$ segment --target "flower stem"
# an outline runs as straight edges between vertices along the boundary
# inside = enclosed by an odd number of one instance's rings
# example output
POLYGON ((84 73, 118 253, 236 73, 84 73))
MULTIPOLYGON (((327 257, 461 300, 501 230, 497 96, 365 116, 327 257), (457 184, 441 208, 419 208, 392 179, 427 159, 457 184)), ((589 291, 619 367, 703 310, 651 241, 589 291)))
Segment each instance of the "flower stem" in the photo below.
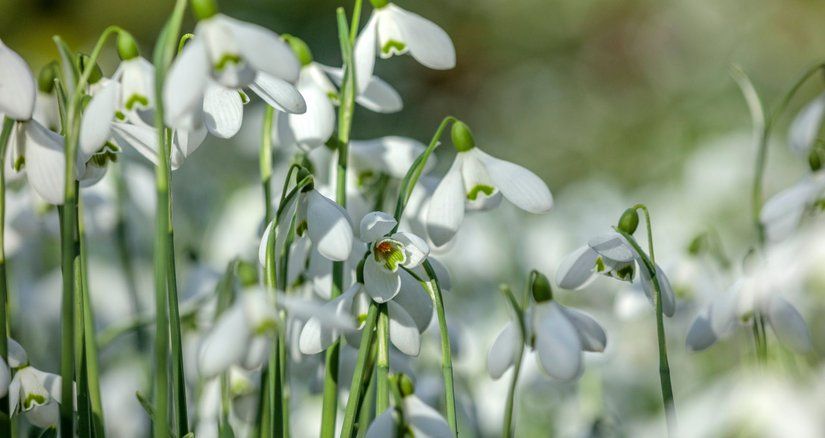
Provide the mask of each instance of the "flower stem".
MULTIPOLYGON (((364 373, 368 367, 369 358, 372 348, 379 309, 377 304, 373 302, 370 305, 362 331, 358 354, 350 388, 350 393, 347 403, 341 433, 341 438, 351 438, 353 434, 353 428, 362 398, 364 397, 364 383, 370 376, 364 373)), ((359 425, 363 428, 367 425, 359 425)))
POLYGON ((427 288, 433 299, 438 321, 440 335, 442 359, 442 374, 444 382, 445 407, 447 420, 454 435, 458 436, 458 426, 456 412, 456 407, 454 381, 451 348, 443 300, 442 292, 438 278, 430 262, 425 259, 423 266, 430 280, 431 285, 427 288))
MULTIPOLYGON (((0 171, 0 357, 7 365, 8 361, 8 334, 7 330, 10 325, 7 310, 9 306, 8 299, 4 243, 5 239, 5 172, 0 171)), ((4 116, 2 131, 0 138, 0 169, 5 169, 5 161, 7 145, 14 125, 14 120, 4 116)), ((0 401, 0 436, 12 436, 9 401, 9 397, 3 397, 0 401)))
POLYGON ((513 423, 515 396, 523 359, 526 334, 526 330, 523 311, 517 300, 508 286, 502 286, 501 291, 511 305, 517 317, 521 339, 515 361, 514 365, 514 369, 508 392, 506 403, 505 414, 502 431, 503 438, 512 438, 514 435, 513 423))
POLYGON ((272 130, 274 114, 274 110, 271 106, 267 105, 265 109, 263 123, 259 159, 261 182, 263 190, 264 202, 264 225, 267 226, 272 219, 272 200, 271 189, 272 167, 272 130))
POLYGON ((389 326, 387 305, 383 303, 378 305, 379 309, 376 333, 377 339, 377 358, 376 383, 377 387, 376 402, 376 415, 383 413, 389 406, 389 399, 390 391, 388 378, 389 372, 389 326))

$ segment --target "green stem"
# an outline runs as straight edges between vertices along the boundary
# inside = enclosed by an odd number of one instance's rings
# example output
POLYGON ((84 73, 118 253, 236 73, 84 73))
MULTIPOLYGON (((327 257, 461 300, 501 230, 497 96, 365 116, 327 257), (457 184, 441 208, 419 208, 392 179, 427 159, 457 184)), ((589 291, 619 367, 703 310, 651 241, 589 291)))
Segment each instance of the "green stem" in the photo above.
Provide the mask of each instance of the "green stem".
MULTIPOLYGON (((5 172, 0 171, 0 357, 7 365, 8 361, 8 333, 7 329, 10 325, 7 313, 9 305, 8 301, 7 278, 4 246, 5 228, 5 172)), ((0 169, 5 169, 5 161, 7 145, 14 125, 14 120, 4 116, 2 131, 0 138, 0 169)), ((0 421, 0 435, 12 437, 9 398, 4 396, 0 401, 0 417, 4 417, 0 421)))
POLYGON ((424 260, 423 266, 430 280, 430 284, 427 288, 433 300, 437 316, 440 335, 442 359, 442 373, 444 384, 445 405, 447 420, 454 435, 458 436, 458 427, 456 411, 455 391, 451 349, 450 341, 443 300, 443 295, 438 278, 432 266, 428 260, 424 260))
POLYGON ((512 377, 508 391, 505 410, 505 414, 502 432, 503 438, 510 438, 514 436, 513 422, 515 395, 517 388, 518 379, 520 374, 523 358, 526 334, 526 330, 523 312, 521 307, 509 288, 505 285, 501 290, 511 305, 517 317, 517 321, 520 335, 520 340, 512 377))
POLYGON ((377 387, 376 400, 376 415, 383 413, 389 406, 389 399, 390 391, 388 378, 389 372, 389 326, 387 305, 383 303, 378 305, 379 309, 377 325, 376 331, 377 341, 376 383, 377 387))
MULTIPOLYGON (((177 290, 176 265, 174 254, 174 234, 170 218, 168 234, 168 262, 167 283, 171 342, 173 387, 176 389, 173 394, 173 400, 175 407, 176 419, 178 427, 178 436, 184 437, 189 431, 186 392, 186 384, 184 372, 179 302, 177 290)), ((170 216, 172 211, 171 199, 170 197, 169 210, 170 216)))
POLYGON ((259 158, 260 173, 264 199, 264 225, 267 226, 272 219, 272 201, 271 188, 272 166, 272 130, 274 114, 274 109, 267 105, 265 109, 263 124, 259 158))
POLYGON ((353 429, 361 400, 364 395, 363 389, 364 383, 369 377, 365 372, 368 367, 369 358, 374 338, 376 325, 378 317, 378 304, 373 302, 370 305, 362 331, 355 369, 353 375, 350 387, 350 393, 347 403, 340 437, 345 438, 351 438, 353 433, 353 429))

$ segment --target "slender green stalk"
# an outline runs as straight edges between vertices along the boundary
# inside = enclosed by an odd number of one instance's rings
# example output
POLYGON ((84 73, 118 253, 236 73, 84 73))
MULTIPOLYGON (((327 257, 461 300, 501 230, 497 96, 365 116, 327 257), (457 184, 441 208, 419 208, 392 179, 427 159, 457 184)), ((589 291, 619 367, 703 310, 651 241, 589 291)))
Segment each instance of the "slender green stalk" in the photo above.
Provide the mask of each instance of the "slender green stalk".
MULTIPOLYGON (((4 245, 5 229, 5 177, 4 172, 0 171, 0 358, 8 364, 8 334, 7 329, 10 325, 7 310, 9 306, 8 300, 7 279, 4 245)), ((14 120, 4 116, 2 131, 0 138, 0 169, 5 169, 5 161, 7 145, 14 125, 14 120)), ((9 401, 9 397, 3 397, 0 401, 0 435, 7 436, 12 436, 9 401)))
MULTIPOLYGON (((647 269, 655 289, 655 306, 659 360, 660 389, 661 389, 669 436, 671 436, 675 433, 677 420, 671 380, 663 318, 664 316, 663 311, 661 287, 655 263, 651 259, 641 248, 632 235, 618 229, 616 229, 634 248, 642 259, 643 262, 639 269, 647 269)), ((651 227, 649 215, 645 214, 648 230, 651 227)), ((652 233, 649 237, 649 246, 653 247, 652 237, 652 233)))
POLYGON ((376 379, 374 378, 374 360, 366 375, 368 382, 366 385, 362 403, 358 413, 358 424, 359 426, 356 434, 356 438, 364 438, 375 415, 374 407, 376 391, 376 379))
POLYGON ((389 406, 389 399, 390 391, 388 378, 389 372, 389 322, 387 305, 384 303, 379 304, 379 309, 376 333, 377 339, 376 386, 377 390, 376 397, 376 415, 383 413, 389 406))
MULTIPOLYGON (((282 416, 283 408, 280 379, 281 371, 281 365, 278 352, 280 338, 276 336, 271 347, 268 364, 266 387, 267 399, 267 409, 261 428, 261 437, 280 437, 284 436, 282 416)), ((275 251, 278 229, 277 222, 278 214, 269 234, 266 244, 264 272, 264 285, 274 296, 277 285, 276 281, 277 271, 275 251)))
POLYGON ((76 425, 77 435, 85 437, 91 435, 91 411, 90 398, 88 388, 88 375, 86 365, 86 361, 84 341, 84 323, 82 301, 83 278, 80 257, 76 258, 74 276, 75 282, 74 307, 74 330, 75 336, 74 343, 74 347, 76 382, 76 393, 77 406, 76 425))
MULTIPOLYGON (((189 431, 186 392, 186 384, 184 372, 179 302, 177 290, 176 264, 174 254, 174 234, 170 217, 168 235, 168 263, 167 284, 169 312, 169 323, 171 339, 172 375, 172 383, 174 388, 173 397, 175 409, 175 417, 178 427, 178 436, 185 436, 189 431)), ((169 209, 170 216, 172 211, 172 205, 170 196, 169 209)))
POLYGON ((430 280, 430 282, 427 288, 433 300, 437 316, 439 328, 441 345, 442 361, 442 374, 444 382, 445 407, 447 419, 453 433, 456 437, 459 433, 457 420, 454 381, 451 348, 443 300, 443 296, 439 281, 435 272, 430 262, 425 259, 423 266, 430 280))
MULTIPOLYGON (((163 88, 166 74, 176 51, 186 0, 177 0, 173 11, 162 31, 154 52, 155 78, 155 124, 159 149, 156 171, 156 183, 157 203, 155 232, 154 273, 156 325, 155 346, 154 413, 153 432, 154 438, 165 438, 169 436, 168 409, 168 387, 169 325, 167 312, 170 304, 168 294, 168 278, 171 251, 170 232, 169 190, 170 148, 167 132, 164 126, 163 88)), ((179 391, 177 385, 174 390, 179 391)))
POLYGON ((516 315, 520 336, 520 340, 514 366, 514 369, 507 396, 502 434, 503 438, 510 438, 514 436, 513 421, 515 395, 519 376, 523 359, 526 334, 526 330, 523 312, 517 300, 513 295, 511 290, 506 286, 502 286, 501 291, 511 305, 516 315))
POLYGON ((267 226, 272 219, 272 198, 271 189, 272 167, 272 130, 274 114, 274 110, 271 106, 267 105, 265 109, 263 124, 259 158, 260 173, 264 199, 264 225, 267 226))
POLYGON ((356 364, 353 375, 350 387, 350 392, 346 407, 345 414, 340 436, 343 438, 351 438, 353 433, 353 428, 361 400, 363 396, 363 391, 364 381, 369 377, 365 373, 373 343, 378 315, 378 304, 373 302, 370 305, 362 331, 356 364))

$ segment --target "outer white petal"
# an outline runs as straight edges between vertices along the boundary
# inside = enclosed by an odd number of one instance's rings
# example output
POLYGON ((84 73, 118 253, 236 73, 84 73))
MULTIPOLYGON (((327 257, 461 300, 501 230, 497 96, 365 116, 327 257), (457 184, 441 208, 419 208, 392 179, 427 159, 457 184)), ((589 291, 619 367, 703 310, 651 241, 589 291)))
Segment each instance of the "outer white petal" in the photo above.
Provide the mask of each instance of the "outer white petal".
POLYGON ((26 142, 25 153, 26 172, 29 182, 36 192, 49 203, 59 205, 63 204, 65 191, 65 156, 63 138, 48 130, 34 120, 25 123, 26 142))
POLYGON ((594 318, 584 312, 574 309, 559 305, 562 311, 575 328, 584 351, 595 352, 603 352, 607 343, 607 337, 603 328, 594 318))
POLYGON ((598 254, 593 249, 588 246, 583 246, 578 249, 564 258, 558 267, 556 273, 556 283, 560 288, 575 290, 583 288, 595 278, 594 268, 598 254))
POLYGON ((190 131, 178 129, 174 131, 173 142, 174 146, 171 159, 172 170, 176 169, 182 165, 182 160, 190 155, 203 143, 207 136, 207 129, 202 124, 190 131))
POLYGON ((791 348, 799 353, 806 353, 810 351, 812 347, 809 330, 803 318, 796 308, 790 302, 779 296, 772 296, 768 305, 767 318, 777 337, 783 345, 791 348))
POLYGON ((254 81, 250 84, 249 88, 271 106, 284 112, 298 114, 304 114, 307 110, 307 104, 298 89, 290 83, 282 79, 263 73, 259 72, 254 81))
POLYGON ((348 259, 353 245, 353 233, 348 213, 336 203, 320 194, 317 190, 313 190, 308 193, 307 210, 307 231, 310 239, 324 257, 336 261, 344 261, 348 259))
POLYGON ((538 354, 538 360, 544 370, 552 377, 567 381, 575 379, 580 373, 582 365, 582 346, 575 328, 567 318, 556 303, 551 301, 535 305, 533 316, 533 334, 535 338, 535 349, 538 354))
POLYGON ((711 321, 706 314, 702 313, 695 318, 688 331, 686 338, 686 346, 689 351, 701 351, 713 345, 718 339, 718 338, 711 325, 711 321))
POLYGON ((27 354, 25 350, 18 342, 11 338, 8 338, 8 365, 12 368, 17 368, 28 363, 28 359, 27 354))
POLYGON ((508 322, 496 338, 488 353, 487 360, 487 368, 488 372, 493 379, 497 380, 515 363, 519 349, 519 344, 523 342, 517 326, 512 322, 508 322))
POLYGON ((398 274, 386 271, 370 255, 367 259, 364 265, 364 271, 365 291, 372 297, 374 301, 381 303, 386 302, 392 299, 399 293, 401 285, 401 280, 398 274))
POLYGON ((163 93, 166 125, 176 129, 192 129, 197 125, 198 121, 195 115, 199 116, 209 77, 210 66, 206 50, 201 41, 196 37, 190 40, 171 66, 164 87, 163 93))
POLYGON ((243 102, 238 91, 226 88, 211 82, 206 89, 203 102, 203 117, 204 123, 209 132, 218 137, 223 138, 231 138, 240 130, 243 118, 243 102))
MULTIPOLYGON (((424 145, 418 141, 407 137, 390 136, 367 140, 354 140, 350 142, 350 158, 353 166, 360 169, 365 169, 387 174, 395 178, 401 179, 405 177, 407 172, 414 162, 425 149, 424 145)), ((422 173, 426 173, 436 164, 435 156, 430 156, 422 173)))
POLYGON ((218 375, 225 371, 232 365, 240 362, 246 356, 250 334, 243 305, 236 304, 225 311, 207 336, 203 340, 198 351, 198 368, 202 376, 207 379, 218 375))
POLYGON ((306 112, 302 114, 294 114, 280 115, 277 119, 274 135, 277 144, 287 147, 294 145, 304 150, 309 151, 322 145, 328 140, 334 131, 335 123, 335 113, 333 105, 326 94, 314 88, 300 89, 306 103, 306 112))
POLYGON ((36 85, 33 74, 24 59, 0 41, 0 112, 15 120, 24 121, 32 118, 36 99, 36 85))
POLYGON ((450 38, 445 31, 432 22, 414 13, 409 12, 391 3, 386 8, 389 17, 382 17, 382 19, 392 18, 403 35, 404 41, 413 57, 424 66, 435 69, 450 69, 454 67, 456 62, 455 48, 450 38))
POLYGON ((605 258, 615 262, 625 263, 633 261, 636 257, 635 253, 630 246, 622 236, 616 232, 610 232, 593 238, 588 241, 588 245, 596 252, 605 258))
POLYGON ((245 58, 252 66, 256 70, 293 83, 299 79, 300 64, 288 44, 279 38, 277 34, 261 26, 245 22, 221 15, 218 18, 227 25, 235 38, 239 49, 245 58))
POLYGON ((419 237, 411 233, 403 232, 394 233, 391 238, 402 243, 406 256, 403 266, 409 268, 414 268, 420 265, 426 258, 429 254, 429 248, 426 242, 419 237))
POLYGON ((442 415, 415 395, 409 395, 404 400, 405 413, 412 428, 415 437, 426 438, 450 438, 454 437, 449 425, 442 415))
POLYGON ((82 115, 79 141, 78 160, 83 164, 109 140, 112 122, 115 117, 118 88, 117 81, 108 80, 93 97, 82 115))
POLYGON ((512 203, 523 210, 533 213, 544 213, 550 210, 553 204, 553 197, 546 185, 537 175, 522 167, 506 161, 495 158, 476 148, 471 151, 483 162, 490 177, 502 194, 512 203))
POLYGON ((409 273, 403 270, 399 270, 398 273, 401 279, 401 287, 400 292, 394 297, 393 301, 399 305, 413 318, 420 334, 431 324, 433 312, 433 302, 429 295, 418 281, 413 278, 409 273))
POLYGON ((396 414, 395 409, 396 408, 390 407, 375 418, 369 427, 366 434, 366 438, 397 438, 396 414))
POLYGON ((251 339, 245 356, 239 365, 245 369, 250 371, 260 368, 262 365, 268 358, 270 347, 272 340, 264 336, 258 336, 251 339))
POLYGON ((360 237, 363 242, 373 242, 381 238, 389 233, 395 227, 397 223, 393 216, 381 211, 373 211, 363 217, 360 224, 360 237))
POLYGON ((428 235, 435 245, 440 247, 449 242, 456 234, 464 218, 465 192, 461 172, 462 154, 457 154, 454 162, 436 189, 429 203, 426 225, 428 235))
POLYGON ((260 241, 259 246, 258 257, 260 266, 266 266, 266 254, 267 244, 269 237, 271 233, 274 228, 275 222, 271 221, 265 229, 260 241))
POLYGON ((378 113, 394 113, 403 109, 403 101, 399 93, 389 84, 376 76, 372 76, 366 86, 356 98, 356 102, 365 108, 378 113))
POLYGON ((355 44, 353 53, 355 66, 357 86, 359 94, 365 90, 373 74, 376 55, 377 43, 377 15, 374 11, 358 37, 355 44))
POLYGON ((25 414, 27 421, 36 427, 43 429, 54 427, 56 427, 59 420, 59 403, 55 400, 50 400, 46 405, 38 406, 27 412, 25 414))
MULTIPOLYGON (((310 355, 319 353, 330 347, 340 336, 340 332, 330 327, 326 326, 317 316, 309 319, 303 327, 301 331, 299 342, 299 346, 301 353, 310 355)), ((357 285, 350 288, 347 292, 332 300, 323 305, 327 312, 334 312, 342 317, 349 313, 354 295, 360 286, 357 285)))
POLYGON ((764 204, 760 213, 760 221, 765 228, 768 236, 773 240, 781 240, 794 231, 801 221, 807 207, 820 188, 818 181, 823 178, 807 177, 790 187, 774 195, 764 204))
POLYGON ((417 356, 420 351, 420 334, 415 321, 406 311, 403 307, 394 301, 388 301, 389 327, 389 337, 393 345, 403 353, 410 356, 417 356))
POLYGON ((0 398, 5 397, 8 393, 9 387, 11 380, 11 375, 10 370, 8 366, 4 360, 0 357, 0 398))
MULTIPOLYGON (((670 317, 674 315, 675 311, 675 295, 667 277, 658 265, 656 267, 657 273, 656 275, 659 283, 662 300, 663 315, 670 317)), ((641 274, 641 283, 647 297, 655 304, 654 298, 656 290, 653 280, 650 276, 646 267, 641 266, 639 270, 641 274)))
POLYGON ((808 155, 816 140, 825 112, 825 93, 819 96, 802 108, 789 127, 789 143, 792 150, 807 159, 808 155))

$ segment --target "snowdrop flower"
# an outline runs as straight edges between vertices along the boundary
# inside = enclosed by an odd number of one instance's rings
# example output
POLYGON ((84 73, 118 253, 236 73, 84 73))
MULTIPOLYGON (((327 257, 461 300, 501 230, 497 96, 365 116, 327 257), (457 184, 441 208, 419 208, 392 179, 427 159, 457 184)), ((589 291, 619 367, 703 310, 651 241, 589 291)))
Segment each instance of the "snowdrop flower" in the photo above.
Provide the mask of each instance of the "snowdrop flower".
POLYGON ((355 43, 354 56, 357 84, 358 90, 366 90, 373 73, 376 55, 384 59, 396 55, 402 55, 409 52, 418 62, 427 67, 440 70, 452 69, 455 65, 455 49, 451 40, 444 30, 425 18, 405 10, 386 0, 371 0, 375 9, 355 43))
POLYGON ((427 230, 430 239, 439 247, 449 242, 456 234, 464 218, 465 210, 488 210, 498 206, 503 196, 518 207, 532 213, 544 213, 550 210, 553 204, 552 194, 540 178, 525 168, 493 157, 477 148, 468 127, 463 122, 454 122, 452 130, 453 143, 458 152, 452 165, 436 189, 429 203, 427 214, 427 230))
POLYGON ((401 375, 394 383, 398 385, 402 398, 400 406, 391 407, 376 417, 370 425, 366 434, 366 438, 401 438, 407 436, 434 438, 449 438, 454 436, 447 422, 440 413, 425 403, 414 394, 414 386, 407 376, 401 375))
MULTIPOLYGON (((295 146, 305 151, 314 149, 326 143, 334 132, 336 115, 334 105, 338 100, 338 91, 335 84, 340 86, 343 79, 343 70, 320 64, 314 61, 309 47, 299 38, 284 34, 283 38, 288 42, 299 61, 301 66, 296 87, 306 101, 306 112, 299 114, 284 114, 277 118, 273 131, 273 137, 277 144, 286 147, 295 146)), ((385 113, 398 112, 403 106, 400 96, 390 85, 373 75, 369 78, 367 88, 356 97, 356 102, 372 111, 385 113)))
POLYGON ((789 130, 789 144, 792 150, 802 158, 807 159, 815 148, 818 134, 825 114, 825 93, 818 96, 804 107, 800 111, 791 124, 789 130))
POLYGON ((809 212, 820 199, 825 189, 825 172, 817 168, 815 171, 805 176, 795 184, 771 197, 762 207, 759 218, 768 238, 773 241, 782 240, 792 233, 800 224, 805 214, 809 212))
POLYGON ((540 367, 553 378, 564 381, 569 381, 580 377, 583 370, 583 352, 601 352, 605 350, 607 339, 604 330, 596 320, 586 313, 561 305, 554 300, 548 279, 539 273, 535 273, 537 280, 533 280, 532 291, 534 303, 524 311, 524 332, 527 339, 522 339, 522 329, 518 327, 519 321, 509 321, 496 338, 488 353, 487 364, 488 372, 493 379, 498 379, 517 361, 517 357, 522 351, 519 344, 523 343, 535 350, 540 367))
MULTIPOLYGON (((592 281, 597 273, 624 281, 632 282, 638 267, 640 281, 643 289, 651 303, 655 295, 655 286, 641 255, 622 235, 612 230, 607 233, 589 240, 587 244, 565 257, 559 266, 556 275, 556 282, 559 287, 572 290, 582 289, 592 281)), ((668 279, 658 263, 655 267, 661 290, 663 313, 670 318, 675 312, 675 295, 668 279)))
POLYGON ((199 21, 192 37, 170 67, 168 78, 164 85, 165 123, 172 128, 192 131, 205 124, 207 129, 215 135, 224 138, 230 137, 236 133, 242 121, 242 97, 238 91, 247 87, 273 107, 282 111, 300 113, 306 112, 306 103, 293 85, 298 79, 300 65, 288 45, 273 32, 260 26, 234 19, 219 13, 214 0, 198 0, 193 2, 193 8, 199 21))
POLYGON ((33 119, 37 121, 50 130, 55 132, 59 131, 60 127, 59 107, 54 85, 57 74, 58 64, 53 61, 42 68, 37 79, 37 85, 36 98, 33 115, 33 119))
MULTIPOLYGON (((420 142, 410 138, 395 136, 387 136, 369 140, 351 140, 350 145, 350 167, 355 170, 354 175, 361 186, 366 182, 382 174, 398 179, 403 179, 415 160, 427 148, 420 142)), ((436 162, 435 157, 431 156, 428 160, 422 174, 425 174, 435 166, 436 162)))
POLYGON ((24 365, 17 369, 9 388, 9 400, 12 415, 23 413, 29 422, 38 427, 45 428, 55 427, 59 420, 59 408, 61 397, 61 376, 45 372, 28 365, 24 365))
MULTIPOLYGON (((343 333, 341 330, 334 327, 325 327, 322 321, 318 317, 313 317, 308 320, 301 330, 299 341, 299 348, 301 353, 309 355, 320 353, 328 348, 332 345, 340 338, 343 333)), ((361 290, 363 286, 360 284, 354 284, 342 294, 336 298, 329 301, 323 305, 328 312, 332 312, 338 315, 342 318, 350 316, 356 296, 361 290)))
POLYGON ((429 253, 429 248, 423 240, 414 234, 403 232, 397 232, 388 236, 397 224, 396 220, 390 215, 383 212, 372 212, 363 218, 360 225, 360 237, 362 241, 370 243, 370 252, 364 264, 364 282, 367 293, 377 302, 382 303, 393 299, 401 289, 402 280, 399 270, 417 268, 425 259, 429 253))

